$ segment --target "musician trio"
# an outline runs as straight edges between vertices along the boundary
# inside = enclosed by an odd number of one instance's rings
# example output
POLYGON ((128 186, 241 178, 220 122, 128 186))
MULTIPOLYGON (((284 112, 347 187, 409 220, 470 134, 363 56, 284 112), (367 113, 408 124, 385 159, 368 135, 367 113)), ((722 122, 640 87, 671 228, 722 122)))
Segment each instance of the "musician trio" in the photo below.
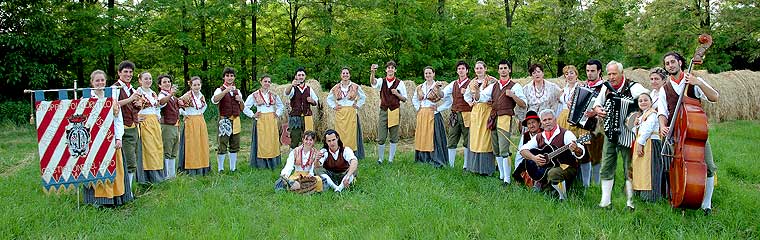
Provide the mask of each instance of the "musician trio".
MULTIPOLYGON (((713 102, 719 99, 719 93, 705 81, 685 71, 685 58, 672 51, 663 57, 664 68, 655 68, 650 73, 651 90, 627 78, 620 62, 612 61, 603 66, 600 60, 591 59, 585 64, 586 81, 582 81, 577 68, 573 65, 563 68, 564 87, 545 80, 543 66, 535 63, 529 67, 531 81, 524 86, 511 80, 512 64, 504 59, 498 63, 498 77, 488 76, 486 62, 475 62, 473 79, 469 78, 469 65, 461 60, 455 65, 458 79, 450 83, 436 81, 433 67, 425 67, 422 71, 425 81, 408 93, 405 84, 395 76, 397 64, 393 61, 385 63, 385 77, 375 78, 377 64, 370 66, 371 85, 380 95, 377 127, 378 163, 383 164, 386 140, 390 141, 387 163, 392 163, 396 154, 400 125, 415 120, 414 161, 432 164, 436 167, 454 166, 460 140, 463 147, 463 170, 485 176, 497 175, 506 187, 514 180, 538 191, 547 191, 562 200, 568 199, 568 189, 576 181, 586 189, 594 182, 601 183, 600 208, 610 208, 619 157, 622 162, 625 182, 626 208, 633 210, 635 193, 647 202, 670 198, 671 204, 696 200, 671 198, 701 196, 699 207, 709 215, 716 168, 709 143, 704 142, 702 162, 706 169, 701 179, 704 191, 693 196, 678 189, 683 183, 673 181, 684 174, 671 172, 680 162, 678 140, 685 138, 679 131, 685 124, 679 124, 683 104, 700 104, 700 98, 713 102), (400 119, 400 104, 410 97, 416 113, 416 119, 400 119), (519 136, 517 145, 511 142, 512 135, 519 136), (662 154, 675 147, 675 154, 662 154), (442 116, 448 109, 450 113, 447 120, 442 116)), ((366 157, 358 111, 365 106, 366 95, 360 86, 353 82, 348 68, 341 69, 340 82, 330 89, 325 101, 334 111, 335 129, 322 134, 315 132, 312 108, 320 102, 315 91, 305 84, 306 71, 302 68, 295 70, 293 83, 284 89, 287 99, 282 99, 271 88, 272 77, 265 75, 259 79, 261 87, 246 97, 235 85, 235 69, 225 68, 222 75, 223 84, 216 89, 210 101, 218 106, 217 171, 235 172, 240 148, 241 112, 252 119, 250 165, 254 168, 279 169, 281 165, 279 118, 287 113, 287 130, 281 133, 290 136, 290 150, 275 188, 302 192, 341 191, 350 187, 357 176, 358 162, 366 157), (318 137, 325 141, 320 151, 315 143, 318 137), (228 156, 230 167, 224 168, 228 156)), ((119 64, 114 98, 119 104, 114 108, 117 155, 115 181, 86 189, 84 201, 95 204, 117 206, 133 200, 132 182, 154 184, 176 177, 176 169, 191 175, 205 175, 210 172, 208 131, 203 115, 207 108, 207 99, 200 91, 203 80, 197 76, 190 79, 190 91, 180 95, 167 74, 158 77, 158 93, 154 91, 152 75, 146 71, 138 75, 139 88, 133 89, 131 82, 135 65, 127 60, 119 64)), ((104 97, 105 73, 97 69, 91 75, 92 97, 104 97)))

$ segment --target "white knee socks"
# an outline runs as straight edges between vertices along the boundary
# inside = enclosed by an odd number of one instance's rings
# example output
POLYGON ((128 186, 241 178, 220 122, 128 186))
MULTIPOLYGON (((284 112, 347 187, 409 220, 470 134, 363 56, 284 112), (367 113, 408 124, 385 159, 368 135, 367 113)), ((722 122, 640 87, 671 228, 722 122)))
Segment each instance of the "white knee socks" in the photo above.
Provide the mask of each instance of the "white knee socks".
POLYGON ((236 171, 237 153, 230 153, 230 170, 234 172, 235 171, 236 171))
POLYGON ((455 160, 456 154, 456 149, 448 149, 448 157, 449 165, 450 167, 454 167, 455 160))
POLYGON ((591 169, 592 167, 590 162, 586 163, 584 163, 580 165, 581 169, 581 174, 583 185, 586 188, 588 188, 590 184, 591 176, 591 169))
POLYGON ((597 164, 592 166, 592 171, 591 175, 594 182, 596 183, 600 183, 600 170, 601 164, 597 164))
POLYGON ((224 170, 224 163, 226 155, 227 154, 218 154, 218 160, 217 158, 218 166, 218 171, 220 172, 224 170))
POLYGON ((389 156, 389 163, 392 163, 394 159, 397 145, 396 143, 390 143, 389 156))
POLYGON ((705 189, 702 203, 701 208, 704 209, 711 209, 711 199, 713 194, 714 188, 714 177, 707 177, 705 185, 705 189))
POLYGON ((510 159, 509 157, 506 157, 502 158, 502 165, 503 165, 502 169, 504 177, 503 179, 505 183, 511 183, 511 168, 510 159))
POLYGON ((496 160, 497 168, 499 172, 499 179, 502 180, 504 179, 503 162, 503 158, 498 156, 497 155, 496 160))
POLYGON ((630 180, 626 180, 625 184, 626 190, 626 197, 627 199, 626 206, 631 208, 632 210, 634 207, 633 202, 632 197, 633 199, 633 192, 632 183, 630 180))
POLYGON ((559 199, 561 200, 565 200, 567 196, 566 197, 565 181, 563 181, 557 184, 552 184, 552 185, 559 194, 559 199))
POLYGON ((611 197, 612 189, 614 184, 614 180, 602 180, 601 183, 602 193, 601 200, 599 204, 600 207, 608 207, 611 203, 611 197))
POLYGON ((379 146, 378 144, 378 157, 379 155, 378 163, 382 163, 384 158, 385 146, 384 144, 380 144, 379 146))
POLYGON ((465 148, 464 153, 464 160, 463 169, 466 169, 467 168, 468 160, 468 156, 469 148, 465 148))

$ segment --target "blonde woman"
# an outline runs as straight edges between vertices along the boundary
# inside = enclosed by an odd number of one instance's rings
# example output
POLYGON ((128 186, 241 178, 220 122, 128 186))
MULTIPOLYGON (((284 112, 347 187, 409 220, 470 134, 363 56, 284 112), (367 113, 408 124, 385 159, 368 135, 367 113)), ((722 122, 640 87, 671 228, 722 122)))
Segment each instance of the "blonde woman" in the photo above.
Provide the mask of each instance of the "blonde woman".
POLYGON ((251 152, 250 157, 250 164, 252 168, 267 168, 273 170, 279 167, 281 160, 280 145, 277 120, 283 113, 284 104, 279 96, 271 90, 271 77, 268 75, 263 75, 260 80, 261 88, 248 95, 242 112, 253 119, 252 130, 251 152), (250 109, 253 107, 257 108, 255 113, 250 109))
POLYGON ((415 152, 415 161, 418 162, 430 163, 436 167, 446 166, 448 162, 447 137, 444 123, 440 112, 450 108, 452 103, 450 95, 447 96, 443 94, 443 83, 439 83, 435 81, 435 72, 431 66, 426 66, 423 71, 424 77, 426 81, 416 87, 412 101, 414 107, 417 112, 416 119, 416 125, 414 142, 415 152))
POLYGON ((141 100, 135 102, 136 106, 141 109, 138 113, 139 143, 138 147, 137 176, 138 183, 158 183, 164 181, 165 177, 163 153, 163 149, 162 134, 159 122, 160 114, 160 107, 157 94, 151 89, 153 82, 150 72, 142 72, 139 76, 140 87, 136 90, 142 96, 141 100))
POLYGON ((496 170, 495 159, 493 152, 491 129, 488 129, 487 123, 492 110, 492 106, 489 102, 490 99, 482 98, 480 92, 497 82, 497 79, 486 74, 486 66, 484 62, 478 60, 474 67, 476 77, 471 82, 464 96, 465 101, 472 106, 470 121, 469 145, 468 160, 467 170, 485 176, 490 176, 496 170))
POLYGON ((326 99, 327 105, 331 108, 335 110, 335 130, 346 140, 345 144, 355 150, 355 154, 358 159, 364 159, 365 156, 361 124, 357 112, 364 104, 366 100, 366 95, 359 85, 351 81, 350 76, 350 70, 344 66, 341 71, 341 81, 331 89, 326 99))

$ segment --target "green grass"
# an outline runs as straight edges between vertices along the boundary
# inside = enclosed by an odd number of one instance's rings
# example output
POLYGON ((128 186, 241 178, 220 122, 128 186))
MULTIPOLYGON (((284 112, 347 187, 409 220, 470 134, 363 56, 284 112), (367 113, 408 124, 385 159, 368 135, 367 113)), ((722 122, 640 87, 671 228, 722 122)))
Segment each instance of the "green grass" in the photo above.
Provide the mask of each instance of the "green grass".
MULTIPOLYGON (((717 164, 719 185, 715 191, 713 216, 705 217, 698 211, 674 210, 664 202, 654 203, 636 202, 637 209, 633 213, 624 211, 624 194, 619 183, 615 186, 612 210, 597 209, 601 190, 595 185, 585 193, 581 190, 571 191, 569 201, 560 203, 547 194, 531 192, 520 186, 501 187, 497 178, 461 173, 461 156, 455 169, 435 169, 431 166, 413 163, 413 153, 406 146, 394 164, 378 166, 375 162, 374 145, 368 145, 369 157, 360 163, 360 178, 352 190, 338 194, 330 192, 306 196, 287 193, 274 193, 273 186, 279 171, 249 169, 247 160, 248 150, 243 151, 237 174, 200 177, 185 176, 151 187, 139 187, 139 198, 127 205, 116 209, 98 208, 86 205, 78 207, 76 194, 46 195, 41 189, 35 133, 31 127, 4 125, 0 130, 0 180, 0 238, 43 239, 103 238, 218 239, 234 238, 265 239, 280 238, 353 239, 511 239, 527 237, 533 239, 674 239, 755 239, 760 238, 758 223, 760 191, 760 169, 752 163, 758 160, 753 151, 760 141, 760 121, 739 121, 712 125, 711 139, 717 164)), ((250 132, 243 131, 244 147, 250 146, 250 132)))

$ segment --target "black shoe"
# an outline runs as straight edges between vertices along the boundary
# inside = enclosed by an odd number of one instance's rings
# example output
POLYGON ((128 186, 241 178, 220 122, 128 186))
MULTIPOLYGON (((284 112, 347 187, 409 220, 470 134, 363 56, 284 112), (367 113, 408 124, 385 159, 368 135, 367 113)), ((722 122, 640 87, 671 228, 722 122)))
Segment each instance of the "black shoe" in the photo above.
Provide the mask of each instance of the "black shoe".
POLYGON ((631 211, 629 212, 634 212, 635 210, 635 208, 630 206, 626 206, 626 210, 631 211))
POLYGON ((502 182, 502 186, 505 187, 507 187, 511 185, 509 182, 502 182))
POLYGON ((382 160, 378 160, 377 162, 380 166, 381 164, 382 166, 383 162, 382 160))
POLYGON ((704 208, 706 209, 702 209, 704 213, 704 216, 710 216, 712 213, 712 209, 710 208, 704 208))

